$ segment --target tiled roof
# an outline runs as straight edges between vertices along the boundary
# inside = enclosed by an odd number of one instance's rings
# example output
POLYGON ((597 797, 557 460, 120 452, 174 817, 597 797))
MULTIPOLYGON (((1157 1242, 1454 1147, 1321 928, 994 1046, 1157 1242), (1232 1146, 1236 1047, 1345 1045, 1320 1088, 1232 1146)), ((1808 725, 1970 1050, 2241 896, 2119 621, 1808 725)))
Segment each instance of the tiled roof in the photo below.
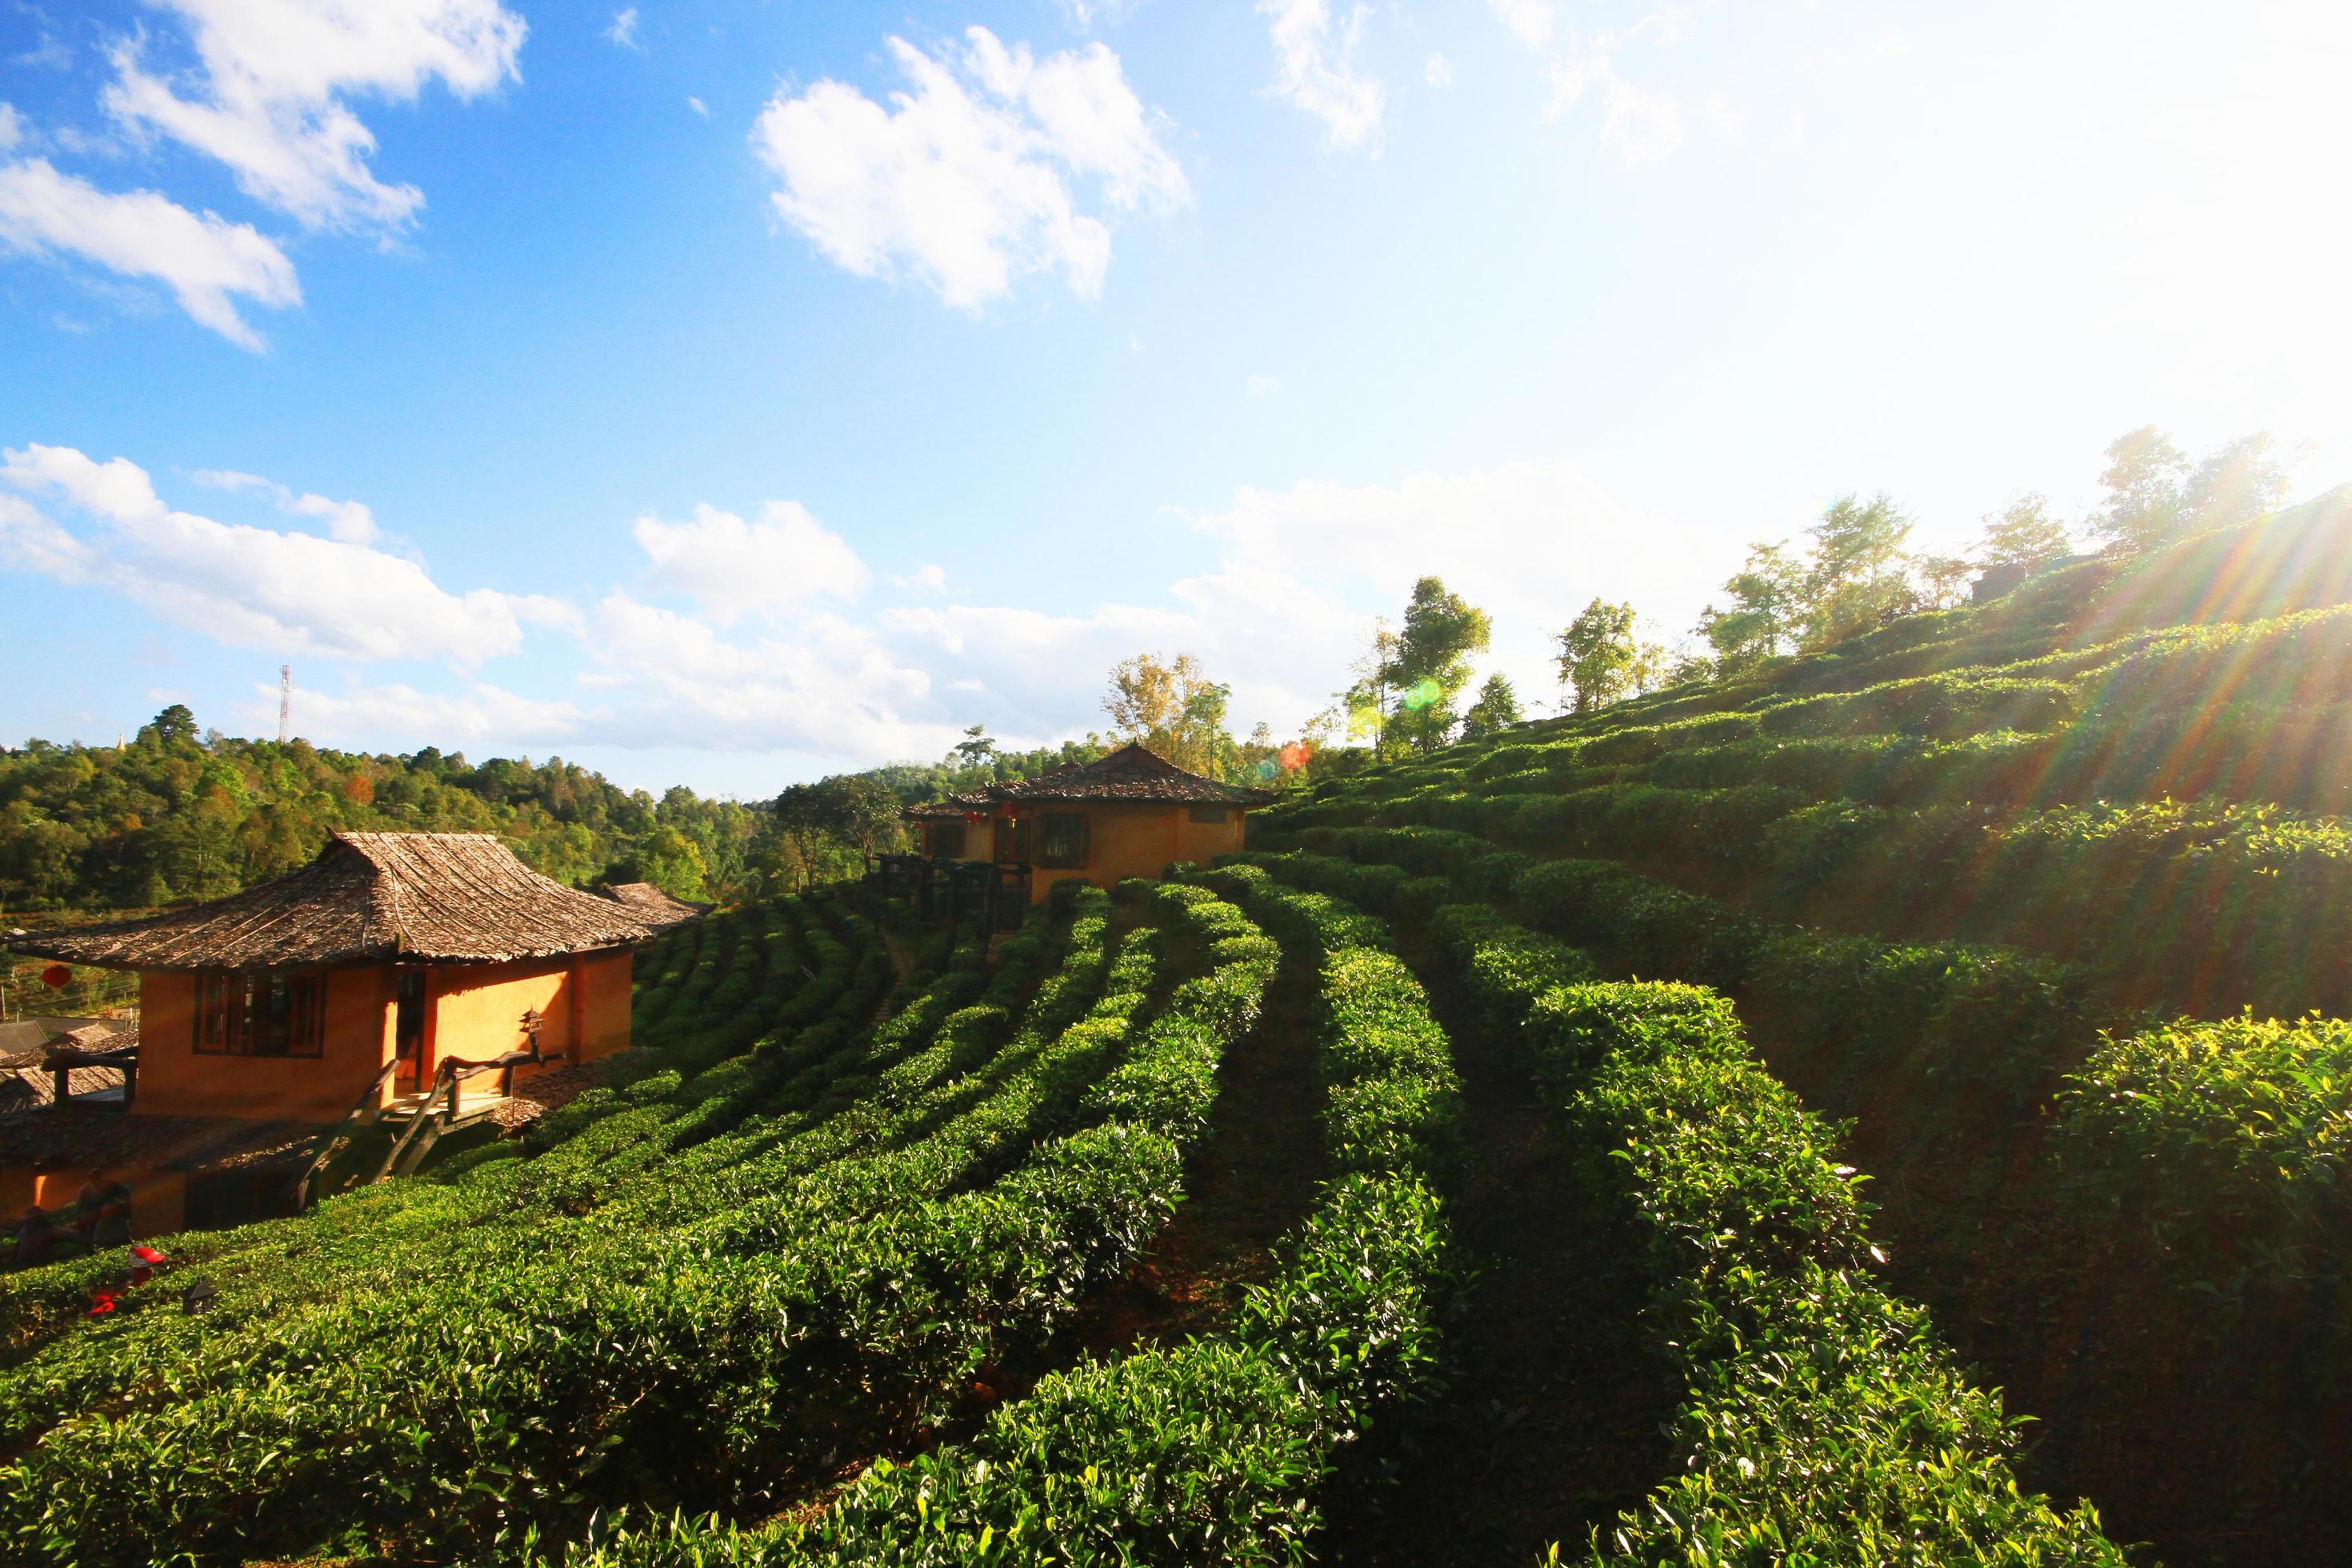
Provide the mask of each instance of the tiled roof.
POLYGON ((229 898, 144 920, 12 937, 5 943, 23 952, 108 967, 154 970, 271 968, 404 957, 430 961, 500 961, 556 955, 642 941, 656 929, 625 904, 559 884, 526 868, 498 837, 486 834, 338 833, 310 865, 229 898))
POLYGON ((296 1160, 311 1146, 322 1129, 311 1124, 234 1118, 158 1115, 126 1112, 118 1105, 76 1103, 0 1118, 0 1165, 68 1168, 127 1166, 163 1170, 184 1170, 296 1160))

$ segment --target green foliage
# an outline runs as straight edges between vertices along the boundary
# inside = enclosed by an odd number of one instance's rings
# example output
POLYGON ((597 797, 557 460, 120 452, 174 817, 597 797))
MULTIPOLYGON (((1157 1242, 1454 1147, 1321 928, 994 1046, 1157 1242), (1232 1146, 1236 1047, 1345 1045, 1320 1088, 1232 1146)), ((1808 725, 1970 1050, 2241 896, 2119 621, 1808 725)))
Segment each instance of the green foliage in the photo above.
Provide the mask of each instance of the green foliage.
POLYGON ((1690 1380, 1675 1429, 1686 1454, 1677 1474, 1593 1545, 1593 1560, 1612 1564, 1765 1561, 1862 1563, 2122 1563, 2086 1508, 2063 1516, 2019 1488, 2007 1460, 2013 1440, 1997 1398, 1969 1384, 1916 1309, 1890 1297, 1868 1274, 1873 1260, 1852 1168, 1834 1163, 1830 1131, 1749 1057, 1736 1016, 1719 994, 1679 984, 1591 983, 1591 962, 1473 905, 1438 910, 1432 930, 1491 1019, 1517 1022, 1537 1071, 1591 1152, 1585 1169, 1636 1216, 1660 1344, 1690 1380))
POLYGON ((2104 1044, 2058 1095, 2054 1122, 2058 1162, 2095 1226, 2126 1230, 2149 1256, 2164 1260, 2184 1288, 2239 1297, 2259 1279, 2345 1274, 2352 1256, 2346 1181, 2352 1147, 2352 1023, 2314 1016, 2291 1023, 2244 1016, 2210 1023, 2175 1020, 2104 1044))
POLYGON ((556 758, 539 764, 495 757, 477 766, 429 748, 409 755, 367 755, 317 749, 306 742, 258 742, 198 734, 193 715, 175 704, 123 747, 61 746, 37 740, 0 752, 0 908, 151 908, 167 902, 222 896, 307 862, 336 830, 483 831, 499 835, 530 866, 564 883, 648 879, 686 899, 751 897, 762 889, 759 819, 751 808, 674 789, 657 801, 556 758))

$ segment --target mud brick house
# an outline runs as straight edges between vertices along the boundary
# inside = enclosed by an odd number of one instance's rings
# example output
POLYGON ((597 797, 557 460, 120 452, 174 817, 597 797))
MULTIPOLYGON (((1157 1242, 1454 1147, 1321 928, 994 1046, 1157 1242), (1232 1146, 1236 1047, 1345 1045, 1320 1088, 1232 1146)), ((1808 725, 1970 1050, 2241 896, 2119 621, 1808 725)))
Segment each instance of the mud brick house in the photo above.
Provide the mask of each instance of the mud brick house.
POLYGON ((1079 879, 1107 887, 1127 877, 1158 877, 1175 861, 1204 862, 1244 847, 1246 813, 1275 799, 1270 791, 1233 786, 1182 769, 1140 744, 1130 744, 1091 763, 1065 765, 1037 777, 994 785, 907 811, 904 817, 921 836, 923 856, 935 860, 992 864, 1025 869, 1031 901, 1043 900, 1055 882, 1079 879))
MULTIPOLYGON (((592 1061, 628 1047, 633 945, 696 911, 686 906, 649 911, 635 901, 568 889, 528 868, 494 836, 475 834, 339 833, 307 867, 226 899, 138 921, 12 937, 6 945, 29 955, 138 972, 141 1011, 136 1049, 121 1067, 123 1092, 108 1102, 79 1094, 0 1122, 0 1213, 67 1203, 94 1165, 131 1186, 134 1232, 151 1234, 245 1217, 300 1166, 325 1125, 413 1113, 454 1067, 529 1051, 536 1059, 449 1090, 451 1116, 490 1114, 515 1074, 592 1061)), ((75 1068, 51 1049, 50 1065, 75 1068)))

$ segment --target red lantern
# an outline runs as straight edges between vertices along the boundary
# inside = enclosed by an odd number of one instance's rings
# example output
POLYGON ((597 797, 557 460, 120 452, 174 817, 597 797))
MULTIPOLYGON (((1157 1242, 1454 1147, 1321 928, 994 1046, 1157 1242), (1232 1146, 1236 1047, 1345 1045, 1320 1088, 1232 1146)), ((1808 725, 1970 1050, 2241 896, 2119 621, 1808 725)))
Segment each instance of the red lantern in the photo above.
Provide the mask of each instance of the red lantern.
POLYGON ((46 985, 53 989, 63 988, 72 981, 71 970, 64 964, 52 964, 42 970, 40 978, 46 985))
POLYGON ((963 813, 963 821, 968 825, 976 826, 983 824, 987 819, 985 814, 977 810, 971 810, 963 813))

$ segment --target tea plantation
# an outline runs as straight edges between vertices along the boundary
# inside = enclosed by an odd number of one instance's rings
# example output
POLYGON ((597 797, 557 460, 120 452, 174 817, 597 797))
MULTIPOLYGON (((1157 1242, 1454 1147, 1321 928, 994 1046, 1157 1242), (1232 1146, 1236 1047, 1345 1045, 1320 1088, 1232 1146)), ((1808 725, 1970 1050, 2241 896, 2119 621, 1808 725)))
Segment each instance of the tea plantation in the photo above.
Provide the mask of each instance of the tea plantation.
POLYGON ((640 957, 631 1064, 530 1129, 287 1220, 170 1241, 173 1273, 89 1317, 100 1264, 68 1263, 0 1279, 0 1557, 29 1563, 1520 1563, 1819 1564, 2333 1563, 2352 1560, 2352 1242, 2341 1172, 2352 1130, 2352 500, 2340 498, 2130 560, 2063 564, 1989 605, 1910 618, 1820 654, 1370 769, 1265 814, 1250 853, 1157 882, 1061 891, 1007 938, 930 926, 853 889, 734 910, 681 928, 640 957), (183 1313, 172 1279, 199 1272, 219 1290, 211 1310, 183 1313))

